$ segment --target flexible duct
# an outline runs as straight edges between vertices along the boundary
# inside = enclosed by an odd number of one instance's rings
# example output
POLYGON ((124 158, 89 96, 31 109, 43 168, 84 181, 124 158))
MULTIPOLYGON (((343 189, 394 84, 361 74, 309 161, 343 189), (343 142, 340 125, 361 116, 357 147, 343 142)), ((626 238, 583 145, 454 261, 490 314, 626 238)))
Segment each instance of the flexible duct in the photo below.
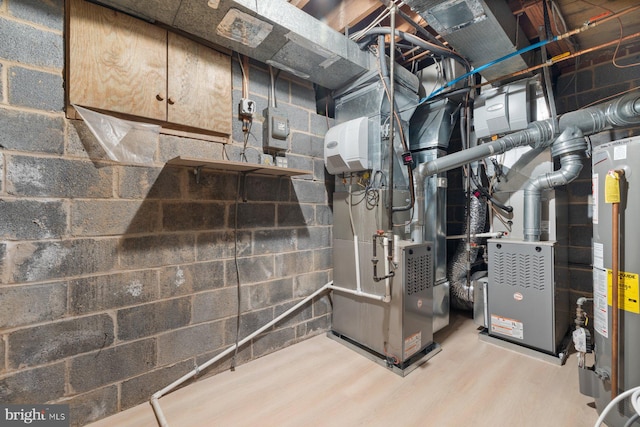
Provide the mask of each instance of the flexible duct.
MULTIPOLYGON (((469 259, 476 260, 479 248, 482 238, 478 237, 472 237, 464 244, 458 244, 455 252, 447 269, 447 276, 450 280, 451 292, 451 302, 452 306, 459 309, 468 310, 473 309, 473 290, 467 280, 467 271, 471 269, 471 265, 467 265, 467 249, 469 252, 469 259)), ((469 225, 469 230, 472 236, 483 231, 485 226, 486 218, 486 203, 473 196, 470 201, 468 214, 470 218, 469 225)), ((466 222, 462 234, 466 236, 467 230, 466 222)))
POLYGON ((568 184, 577 178, 583 166, 581 158, 583 153, 587 148, 587 144, 583 134, 578 128, 572 126, 565 129, 552 146, 552 157, 560 157, 561 168, 556 171, 544 174, 530 180, 524 187, 524 226, 523 230, 524 240, 535 242, 540 240, 541 230, 541 199, 542 191, 548 189, 568 184))

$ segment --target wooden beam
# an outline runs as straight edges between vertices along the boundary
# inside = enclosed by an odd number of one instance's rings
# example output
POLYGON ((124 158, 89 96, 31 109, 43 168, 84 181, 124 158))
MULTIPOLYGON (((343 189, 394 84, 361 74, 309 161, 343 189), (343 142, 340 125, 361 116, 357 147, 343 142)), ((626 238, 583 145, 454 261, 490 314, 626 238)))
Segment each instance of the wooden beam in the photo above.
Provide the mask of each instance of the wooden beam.
POLYGON ((327 25, 340 32, 343 32, 346 27, 352 27, 377 9, 384 5, 378 0, 344 0, 326 16, 325 21, 327 25))
POLYGON ((288 0, 290 4, 297 7, 297 8, 301 9, 311 0, 288 0))

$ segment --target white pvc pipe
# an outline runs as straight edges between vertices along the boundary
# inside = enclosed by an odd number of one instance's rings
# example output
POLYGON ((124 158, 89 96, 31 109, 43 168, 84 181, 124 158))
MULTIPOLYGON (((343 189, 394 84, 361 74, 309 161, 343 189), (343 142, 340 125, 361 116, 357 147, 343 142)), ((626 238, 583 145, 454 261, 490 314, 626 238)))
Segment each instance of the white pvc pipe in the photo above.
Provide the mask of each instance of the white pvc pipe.
MULTIPOLYGON (((383 249, 386 255, 385 260, 384 266, 385 265, 384 271, 385 277, 385 296, 382 302, 390 302, 391 298, 390 293, 390 279, 389 275, 390 269, 390 265, 391 261, 388 256, 388 251, 389 239, 385 237, 383 240, 383 249)), ((393 255, 395 259, 397 252, 397 238, 399 239, 399 236, 395 235, 393 237, 392 244, 395 245, 393 255)))
MULTIPOLYGON (((504 234, 504 232, 485 232, 487 233, 482 233, 470 234, 470 238, 485 238, 502 237, 504 234)), ((456 239, 467 239, 467 235, 463 235, 457 235, 447 236, 446 238, 447 240, 456 239)))
POLYGON ((360 264, 359 251, 358 236, 354 234, 354 246, 355 262, 356 284, 356 288, 358 292, 361 292, 361 281, 360 264))
POLYGON ((384 300, 387 298, 386 296, 367 293, 362 291, 353 290, 353 289, 339 287, 332 285, 328 288, 334 291, 345 293, 361 297, 378 301, 389 302, 384 300))
POLYGON ((333 288, 331 281, 277 317, 238 342, 225 350, 200 366, 197 367, 177 380, 152 395, 150 402, 160 427, 168 427, 168 423, 159 404, 159 399, 171 391, 221 359, 235 351, 237 345, 238 348, 290 315, 309 302, 309 301, 333 288))

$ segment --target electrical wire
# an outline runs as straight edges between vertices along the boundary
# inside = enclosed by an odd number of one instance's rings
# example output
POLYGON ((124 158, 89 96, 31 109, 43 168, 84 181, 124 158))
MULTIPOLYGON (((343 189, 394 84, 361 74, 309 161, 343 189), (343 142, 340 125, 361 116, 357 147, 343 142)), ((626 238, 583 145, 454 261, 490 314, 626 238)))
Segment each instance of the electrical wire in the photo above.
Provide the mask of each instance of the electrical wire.
POLYGON ((640 414, 640 400, 640 387, 635 387, 624 392, 620 394, 610 401, 601 413, 599 417, 593 427, 600 427, 609 413, 619 402, 628 397, 631 396, 631 402, 633 406, 636 413, 640 414))
POLYGON ((231 360, 231 370, 234 372, 237 360, 240 326, 241 302, 241 289, 240 272, 238 258, 238 207, 240 195, 240 189, 242 174, 238 173, 237 179, 235 203, 234 228, 234 261, 236 273, 237 291, 237 305, 236 324, 235 347, 234 353, 231 360))

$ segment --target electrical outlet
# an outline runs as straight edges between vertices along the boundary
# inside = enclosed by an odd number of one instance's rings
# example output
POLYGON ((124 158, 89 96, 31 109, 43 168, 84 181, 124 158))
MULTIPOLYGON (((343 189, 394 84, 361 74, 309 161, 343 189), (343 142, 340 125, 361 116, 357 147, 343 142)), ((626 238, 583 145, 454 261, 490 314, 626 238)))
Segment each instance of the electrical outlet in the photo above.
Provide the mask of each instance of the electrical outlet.
POLYGON ((256 103, 252 100, 244 98, 242 98, 239 107, 239 112, 240 116, 245 117, 252 117, 256 110, 256 103))

